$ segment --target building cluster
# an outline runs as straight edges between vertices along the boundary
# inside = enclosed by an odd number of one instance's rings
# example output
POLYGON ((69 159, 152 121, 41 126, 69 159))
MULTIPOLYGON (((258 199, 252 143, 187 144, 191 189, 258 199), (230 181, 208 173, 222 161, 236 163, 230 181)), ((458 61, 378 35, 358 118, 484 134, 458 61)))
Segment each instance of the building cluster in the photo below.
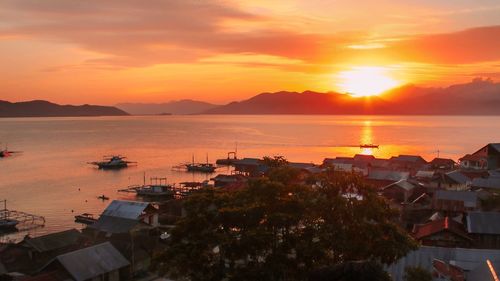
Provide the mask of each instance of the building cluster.
MULTIPOLYGON (((477 151, 460 158, 458 163, 450 159, 436 158, 429 162, 420 156, 410 155, 400 155, 385 160, 369 155, 356 155, 352 157, 325 158, 321 165, 289 162, 285 164, 300 171, 300 177, 306 181, 310 176, 328 169, 335 171, 357 173, 373 186, 382 197, 386 199, 390 206, 400 211, 398 222, 422 246, 386 269, 397 280, 402 280, 406 266, 420 267, 431 272, 435 280, 469 281, 490 280, 499 280, 500 266, 500 144, 488 144, 477 151)), ((176 220, 183 215, 182 200, 175 199, 157 203, 116 200, 112 201, 97 219, 81 231, 74 229, 33 238, 26 236, 21 242, 0 244, 0 275, 7 274, 16 280, 156 280, 151 271, 154 259, 165 250, 168 230, 176 220)), ((272 163, 263 159, 253 158, 234 160, 234 173, 228 175, 220 174, 211 179, 215 188, 243 189, 250 178, 263 176, 272 168, 272 163)))

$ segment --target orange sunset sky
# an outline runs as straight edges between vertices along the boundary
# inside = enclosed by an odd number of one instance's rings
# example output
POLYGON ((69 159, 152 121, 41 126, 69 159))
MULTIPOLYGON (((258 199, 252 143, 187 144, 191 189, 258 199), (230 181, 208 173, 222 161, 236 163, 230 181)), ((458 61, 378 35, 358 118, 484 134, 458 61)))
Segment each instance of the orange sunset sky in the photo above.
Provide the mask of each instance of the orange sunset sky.
POLYGON ((350 92, 358 90, 356 81, 371 78, 370 88, 379 90, 408 83, 437 86, 470 81, 475 77, 489 77, 496 81, 500 80, 500 0, 372 0, 304 1, 282 0, 237 0, 233 1, 171 0, 132 1, 128 0, 1 0, 0 8, 0 99, 14 101, 44 99, 60 103, 75 103, 114 104, 120 102, 159 102, 188 98, 220 103, 243 99, 265 91, 302 91, 306 90, 350 92))

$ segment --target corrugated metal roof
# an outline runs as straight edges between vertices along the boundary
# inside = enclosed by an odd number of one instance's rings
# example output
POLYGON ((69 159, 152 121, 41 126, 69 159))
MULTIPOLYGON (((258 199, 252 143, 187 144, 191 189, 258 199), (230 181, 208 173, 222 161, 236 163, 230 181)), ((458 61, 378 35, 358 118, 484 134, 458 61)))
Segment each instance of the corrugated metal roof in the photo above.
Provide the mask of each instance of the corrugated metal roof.
POLYGON ((415 176, 418 178, 432 178, 434 176, 435 172, 433 171, 418 171, 415 176))
POLYGON ((62 248, 72 245, 76 244, 82 236, 78 230, 74 229, 64 231, 50 234, 33 238, 26 238, 21 242, 27 244, 32 247, 39 252, 44 252, 62 248))
POLYGON ((467 229, 469 233, 488 234, 500 234, 500 213, 496 212, 469 212, 466 219, 467 221, 467 229))
POLYGON ((453 248, 433 247, 422 246, 417 250, 411 252, 395 263, 386 268, 394 280, 399 281, 403 281, 404 272, 407 266, 419 266, 429 271, 432 271, 432 262, 435 258, 449 263, 450 262, 467 270, 471 270, 477 267, 488 259, 494 262, 500 262, 500 250, 472 249, 453 248))
POLYGON ((75 251, 58 256, 56 259, 76 281, 87 280, 101 275, 105 273, 111 272, 127 266, 130 264, 120 252, 113 247, 111 243, 107 242, 75 251))
POLYGON ((416 162, 421 161, 427 163, 427 161, 420 156, 412 155, 400 155, 396 157, 392 157, 391 160, 395 161, 408 162, 416 162))
POLYGON ((491 143, 490 146, 492 147, 496 150, 498 151, 496 152, 500 152, 500 143, 491 143))
POLYGON ((483 262, 480 266, 471 271, 466 273, 466 280, 469 281, 495 281, 499 280, 493 277, 493 273, 497 274, 497 276, 500 272, 500 262, 491 262, 488 264, 487 262, 483 262), (489 267, 491 266, 492 268, 489 267))
POLYGON ((457 183, 465 184, 466 183, 469 181, 470 181, 470 179, 459 171, 460 170, 457 170, 446 173, 445 175, 457 183))
POLYGON ((435 193, 435 198, 440 200, 444 200, 463 201, 465 207, 469 207, 474 208, 477 206, 477 199, 478 201, 477 193, 472 191, 461 191, 441 190, 437 190, 435 193))
POLYGON ((396 182, 385 187, 383 188, 385 189, 393 186, 397 186, 407 191, 409 191, 416 187, 415 186, 415 185, 411 183, 406 180, 401 180, 397 182, 396 182))
POLYGON ((138 224, 140 224, 138 220, 115 217, 105 215, 101 215, 99 219, 93 224, 88 227, 95 229, 103 232, 115 234, 120 233, 127 233, 138 224))
POLYGON ((368 179, 379 180, 391 180, 398 181, 404 179, 408 179, 409 175, 409 172, 390 171, 380 170, 373 170, 375 171, 370 171, 367 177, 368 179))
POLYGON ((234 164, 237 165, 254 165, 256 166, 261 164, 262 160, 257 158, 243 158, 243 159, 235 161, 234 164))
POLYGON ((491 188, 494 189, 500 189, 500 177, 493 177, 491 176, 487 178, 474 178, 471 183, 473 187, 491 188))
POLYGON ((150 204, 146 202, 128 201, 120 200, 113 200, 103 212, 102 215, 132 219, 136 220, 140 217, 142 213, 150 204))

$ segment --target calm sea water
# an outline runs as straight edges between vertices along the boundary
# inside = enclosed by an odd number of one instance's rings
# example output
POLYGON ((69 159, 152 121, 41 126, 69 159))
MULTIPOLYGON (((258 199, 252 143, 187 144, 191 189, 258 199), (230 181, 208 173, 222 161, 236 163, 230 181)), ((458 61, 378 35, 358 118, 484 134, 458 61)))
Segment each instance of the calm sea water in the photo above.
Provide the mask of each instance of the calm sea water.
MULTIPOLYGON (((74 215, 85 212, 99 214, 109 202, 98 201, 97 196, 104 194, 112 199, 132 199, 131 195, 125 195, 116 191, 129 185, 142 183, 144 171, 149 176, 167 177, 170 183, 186 181, 210 179, 207 175, 173 171, 172 167, 180 163, 190 161, 193 154, 199 161, 205 161, 207 153, 211 162, 218 158, 225 158, 227 151, 233 151, 237 141, 239 157, 261 157, 267 155, 284 155, 291 161, 320 163, 324 157, 351 156, 357 153, 369 153, 381 158, 401 154, 418 154, 429 160, 437 155, 457 159, 464 154, 474 151, 486 143, 500 141, 500 117, 377 116, 134 116, 130 117, 48 118, 14 118, 0 119, 0 140, 2 146, 7 143, 10 150, 18 150, 24 153, 0 160, 0 199, 7 199, 9 208, 41 215, 47 219, 45 227, 30 231, 33 236, 80 226, 74 223, 74 215), (138 161, 138 166, 118 171, 100 171, 87 164, 109 154, 127 155, 130 161, 138 161), (360 150, 357 146, 361 143, 371 143, 380 144, 380 150, 360 150)), ((2 236, 0 240, 18 237, 27 233, 18 233, 17 236, 2 236)), ((227 168, 219 168, 221 173, 229 172, 227 168)))

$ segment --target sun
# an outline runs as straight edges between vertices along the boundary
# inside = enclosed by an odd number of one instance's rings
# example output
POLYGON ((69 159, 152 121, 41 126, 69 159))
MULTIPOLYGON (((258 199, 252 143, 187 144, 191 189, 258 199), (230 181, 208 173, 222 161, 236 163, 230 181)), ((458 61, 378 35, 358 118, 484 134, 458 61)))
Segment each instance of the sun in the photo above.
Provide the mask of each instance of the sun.
POLYGON ((355 97, 365 97, 378 95, 401 84, 400 82, 392 78, 386 67, 363 66, 358 67, 354 67, 349 70, 339 72, 337 77, 340 82, 338 85, 341 91, 349 94, 355 97))

